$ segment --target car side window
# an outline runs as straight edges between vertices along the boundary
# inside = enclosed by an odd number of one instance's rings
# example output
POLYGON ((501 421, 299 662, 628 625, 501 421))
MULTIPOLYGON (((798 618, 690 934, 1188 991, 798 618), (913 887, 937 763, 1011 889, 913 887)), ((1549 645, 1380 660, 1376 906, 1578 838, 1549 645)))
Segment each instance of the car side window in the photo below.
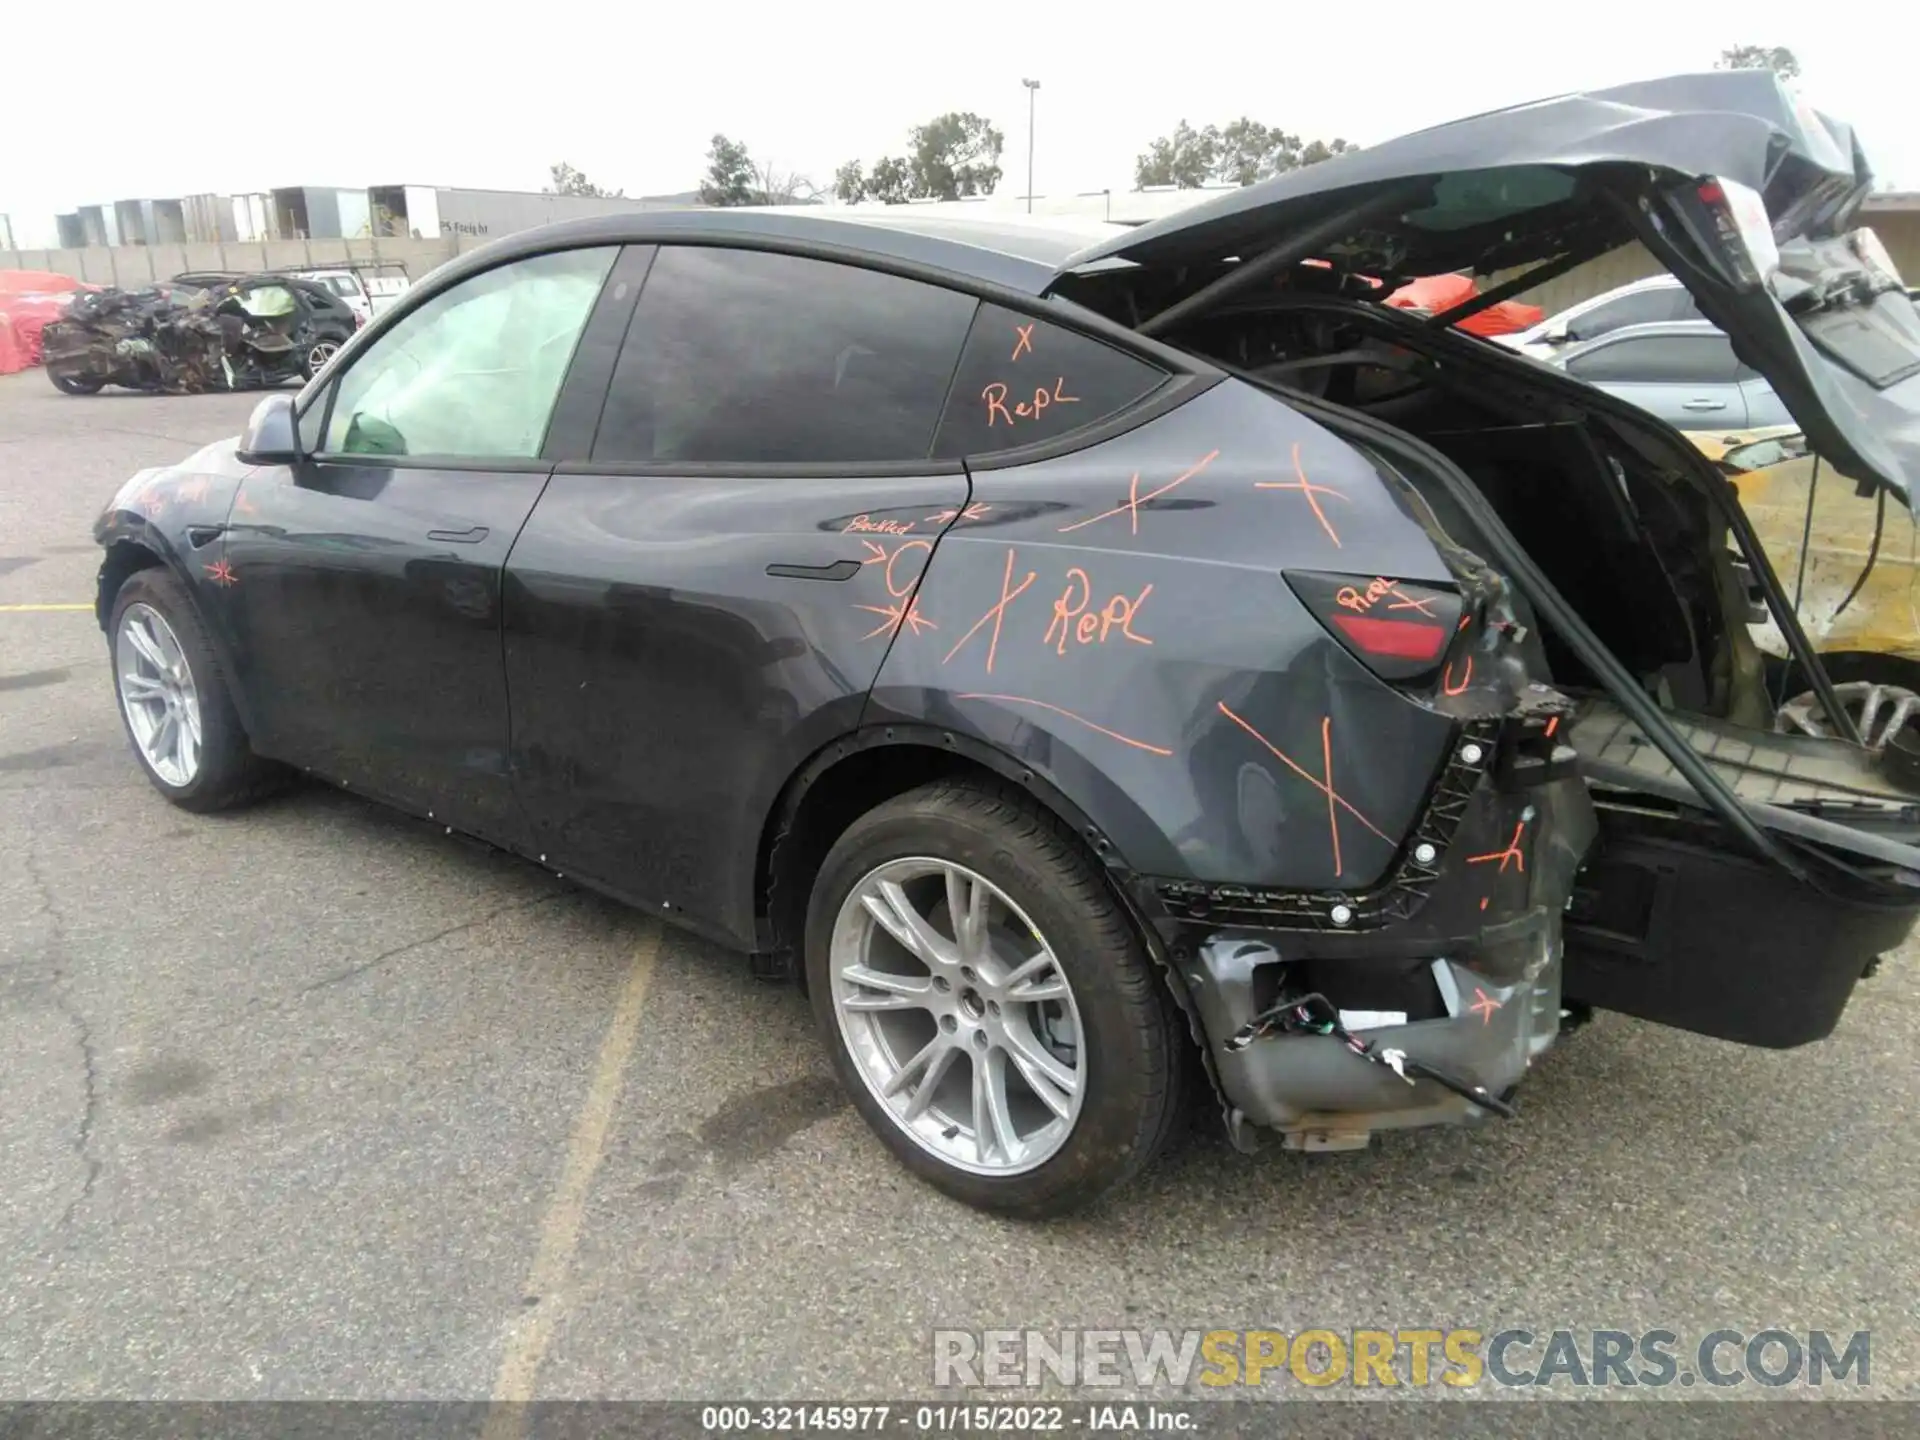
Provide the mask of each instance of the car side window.
POLYGON ((974 323, 942 420, 934 454, 940 458, 957 458, 1041 442, 1093 424, 1138 401, 1169 378, 1163 370, 1089 336, 1033 316, 983 302, 974 323))
MULTIPOLYGON (((1632 292, 1600 305, 1569 323, 1568 335, 1571 340, 1589 340, 1627 326, 1676 319, 1674 291, 1664 288, 1632 292)), ((1680 288, 1678 293, 1685 297, 1688 292, 1680 288)))
POLYGON ((612 380, 592 454, 596 462, 722 464, 924 462, 977 301, 955 291, 852 265, 768 252, 688 245, 663 247, 650 270, 612 380))
POLYGON ((1685 384, 1732 383, 1739 372, 1729 341, 1722 335, 1679 335, 1624 339, 1570 359, 1566 367, 1569 373, 1584 380, 1626 383, 1685 384))
POLYGON ((505 460, 537 457, 573 352, 617 252, 617 246, 555 252, 515 262, 478 274, 433 297, 360 355, 337 383, 322 450, 328 454, 437 456, 505 460))

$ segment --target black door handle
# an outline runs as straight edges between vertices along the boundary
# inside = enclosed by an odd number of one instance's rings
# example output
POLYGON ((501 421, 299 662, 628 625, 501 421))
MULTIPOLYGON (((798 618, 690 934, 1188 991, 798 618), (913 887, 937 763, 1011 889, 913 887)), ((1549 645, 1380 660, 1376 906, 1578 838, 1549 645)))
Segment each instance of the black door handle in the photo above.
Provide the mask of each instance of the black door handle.
POLYGON ((490 532, 487 526, 475 526, 465 531, 433 530, 428 531, 428 538, 432 541, 466 544, 473 544, 484 540, 490 532))
POLYGON ((845 581, 859 573, 863 563, 849 559, 842 559, 825 565, 809 565, 773 563, 766 566, 766 573, 772 577, 836 581, 845 581))

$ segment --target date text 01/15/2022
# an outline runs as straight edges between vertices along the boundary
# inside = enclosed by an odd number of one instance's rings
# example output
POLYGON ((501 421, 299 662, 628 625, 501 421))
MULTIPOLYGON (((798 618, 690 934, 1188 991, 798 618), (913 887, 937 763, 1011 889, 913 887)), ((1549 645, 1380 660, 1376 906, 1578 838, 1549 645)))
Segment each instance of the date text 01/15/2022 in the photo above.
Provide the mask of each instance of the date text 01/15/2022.
POLYGON ((701 1427, 706 1433, 907 1431, 934 1435, 1032 1433, 1064 1433, 1070 1431, 1152 1431, 1164 1433, 1194 1433, 1197 1419, 1189 1409, 1135 1404, 1100 1404, 1081 1407, 1052 1404, 861 1404, 759 1405, 712 1405, 701 1408, 701 1427))

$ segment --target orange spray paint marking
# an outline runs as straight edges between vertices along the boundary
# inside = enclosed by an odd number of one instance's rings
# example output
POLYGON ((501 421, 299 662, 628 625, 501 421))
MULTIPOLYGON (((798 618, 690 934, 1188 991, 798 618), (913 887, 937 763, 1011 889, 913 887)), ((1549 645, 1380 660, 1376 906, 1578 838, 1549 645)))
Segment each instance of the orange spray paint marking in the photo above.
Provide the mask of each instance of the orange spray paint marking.
POLYGON ((1430 618, 1437 618, 1434 611, 1430 608, 1433 602, 1432 597, 1418 598, 1406 594, 1396 587, 1389 592, 1396 598, 1395 603, 1388 605, 1387 610, 1413 610, 1430 618))
POLYGON ((233 506, 235 512, 245 515, 251 516, 258 513, 257 507, 250 499, 243 489, 236 494, 233 506))
POLYGON ((1323 749, 1323 771, 1324 787, 1328 801, 1328 815, 1335 874, 1338 878, 1342 873, 1342 866, 1337 813, 1334 800, 1335 795, 1331 766, 1330 731, 1330 716, 1323 717, 1322 733, 1323 749))
POLYGON ((1058 533, 1067 533, 1124 513, 1130 516, 1132 533, 1138 535, 1140 507, 1168 493, 1201 473, 1221 453, 1216 449, 1211 451, 1194 465, 1170 482, 1143 495, 1139 494, 1139 474, 1134 474, 1130 483, 1128 499, 1120 505, 1084 520, 1060 527, 1058 533))
POLYGON ((889 606, 858 605, 853 608, 867 611, 884 617, 881 624, 860 638, 864 640, 883 634, 895 634, 905 624, 910 633, 917 635, 923 627, 929 629, 938 628, 936 624, 919 613, 917 596, 910 601, 903 600, 889 606))
POLYGON ((1516 824, 1515 830, 1509 844, 1502 851, 1469 857, 1466 863, 1473 864, 1499 861, 1497 873, 1504 873, 1509 859, 1515 862, 1517 872, 1524 873, 1524 856, 1519 843, 1526 821, 1522 820, 1516 824))
POLYGON ((208 481, 204 478, 197 478, 180 485, 177 489, 178 498, 189 503, 199 503, 206 498, 208 491, 208 481))
MULTIPOLYGON (((1008 424, 1016 419, 1030 421, 1038 419, 1045 409, 1054 404, 1079 403, 1079 397, 1064 395, 1064 377, 1058 377, 1051 392, 1044 386, 1036 387, 1032 400, 1015 402, 1008 424)), ((1005 400, 1008 388, 1000 382, 993 382, 982 392, 989 405, 989 429, 993 423, 993 412, 997 407, 1002 415, 1006 414, 1005 400)))
POLYGON ((925 522, 943 524, 950 522, 976 521, 982 519, 987 512, 994 508, 991 504, 977 502, 967 505, 964 510, 949 508, 923 518, 925 522))
POLYGON ((1556 732, 1560 722, 1560 716, 1553 716, 1549 720, 1544 730, 1544 737, 1551 738, 1556 732))
POLYGON ((938 626, 918 611, 917 597, 909 600, 921 571, 916 569, 913 574, 904 578, 896 573, 896 567, 902 558, 912 552, 930 554, 933 542, 926 540, 911 540, 898 544, 890 554, 884 546, 871 541, 861 541, 870 554, 861 564, 881 564, 883 585, 894 603, 884 606, 857 604, 854 608, 883 616, 882 623, 859 638, 864 640, 884 634, 893 635, 905 625, 911 634, 919 634, 922 628, 932 629, 938 626))
POLYGON ((845 525, 841 533, 876 533, 902 535, 912 532, 916 522, 892 520, 875 520, 866 514, 857 515, 845 525))
POLYGON ((918 578, 918 573, 901 583, 896 583, 895 567, 901 558, 910 552, 917 551, 930 554, 931 542, 923 540, 908 541, 897 547, 887 560, 883 572, 883 581, 889 594, 896 599, 904 598, 912 589, 918 578))
POLYGON ((1281 751, 1253 726, 1233 711, 1223 702, 1216 702, 1220 712, 1244 730, 1291 771, 1329 797, 1330 803, 1345 811, 1378 837, 1393 844, 1391 838, 1327 783, 1302 767, 1281 751))
POLYGON ((1490 1023, 1492 1014, 1502 1007, 1502 1002, 1486 994, 1481 987, 1475 986, 1476 1001, 1467 1007, 1469 1011, 1482 1014, 1483 1026, 1490 1023))
POLYGON ((1033 321, 1023 325, 1015 325, 1017 337, 1010 360, 1017 361, 1023 353, 1031 353, 1033 349, 1032 340, 1033 321))
POLYGON ((1152 645, 1152 639, 1132 633, 1131 624, 1154 586, 1148 584, 1132 599, 1118 593, 1114 594, 1099 611, 1088 613, 1091 596, 1091 584, 1087 573, 1078 566, 1068 569, 1066 587, 1053 606, 1053 615, 1042 644, 1054 644, 1056 654, 1064 656, 1069 639, 1082 645, 1103 644, 1117 626, 1123 638, 1144 645, 1152 645))
POLYGON ((991 675, 1005 612, 1009 604, 1026 590, 1038 576, 1031 569, 1017 587, 1011 584, 1011 574, 1016 552, 1010 547, 1007 553, 1001 597, 952 648, 943 659, 943 664, 947 663, 974 635, 991 620, 993 627, 986 663, 986 672, 991 675))
POLYGON ((1292 447, 1292 458, 1298 479, 1294 482, 1257 482, 1255 488, 1301 491, 1326 534, 1336 548, 1342 548, 1338 535, 1315 497, 1323 495, 1347 501, 1349 497, 1332 487, 1312 484, 1307 478, 1300 457, 1300 445, 1296 442, 1292 447))
POLYGON ((1352 586, 1343 586, 1336 594, 1336 603, 1357 613, 1364 614, 1377 602, 1389 595, 1399 593, 1394 587, 1394 582, 1384 577, 1377 577, 1369 583, 1364 592, 1352 586))
POLYGON ((1030 705, 1062 716, 1131 747, 1164 757, 1172 754, 1172 750, 1121 734, 1073 712, 1040 700, 1015 695, 975 693, 965 693, 955 697, 960 700, 985 700, 1011 704, 1030 705))
POLYGON ((1458 684, 1452 683, 1453 665, 1449 663, 1443 675, 1443 692, 1449 696, 1457 696, 1466 690, 1471 681, 1472 673, 1472 656, 1466 657, 1465 669, 1458 684))
POLYGON ((237 584, 237 577, 227 560, 223 559, 203 566, 203 570, 212 581, 224 588, 237 584))

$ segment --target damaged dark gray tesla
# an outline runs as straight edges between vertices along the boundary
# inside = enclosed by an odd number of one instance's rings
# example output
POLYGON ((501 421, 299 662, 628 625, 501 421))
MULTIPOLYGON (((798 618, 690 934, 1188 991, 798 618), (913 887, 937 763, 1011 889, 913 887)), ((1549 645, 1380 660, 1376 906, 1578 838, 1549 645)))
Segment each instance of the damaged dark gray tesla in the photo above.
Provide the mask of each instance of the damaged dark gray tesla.
POLYGON ((1193 1054, 1236 1142, 1344 1149, 1386 1129, 1514 1115, 1516 1085, 1566 1025, 1598 1006, 1752 1045, 1792 1047, 1829 1034, 1861 978, 1920 915, 1920 770, 1900 748, 1860 745, 1728 483, 1679 433, 1634 407, 1455 328, 1470 311, 1636 240, 1679 276, 1837 471, 1905 501, 1916 458, 1920 321, 1879 245, 1850 224, 1871 176, 1848 128, 1797 105, 1767 73, 1665 79, 1476 117, 1336 159, 1079 249, 1049 231, 896 212, 842 217, 697 211, 608 217, 507 238, 447 266, 351 342, 299 397, 264 400, 244 437, 131 481, 100 518, 100 604, 133 751, 170 800, 215 809, 300 769, 472 833, 744 950, 806 984, 831 1058, 865 1118, 906 1165, 967 1202, 1030 1216, 1072 1208, 1138 1171, 1167 1134, 1193 1054), (1771 611, 1836 739, 1774 733, 1780 700, 1748 628, 1771 611), (1400 281, 1454 269, 1509 276, 1457 311, 1418 317, 1378 303, 1400 281))

